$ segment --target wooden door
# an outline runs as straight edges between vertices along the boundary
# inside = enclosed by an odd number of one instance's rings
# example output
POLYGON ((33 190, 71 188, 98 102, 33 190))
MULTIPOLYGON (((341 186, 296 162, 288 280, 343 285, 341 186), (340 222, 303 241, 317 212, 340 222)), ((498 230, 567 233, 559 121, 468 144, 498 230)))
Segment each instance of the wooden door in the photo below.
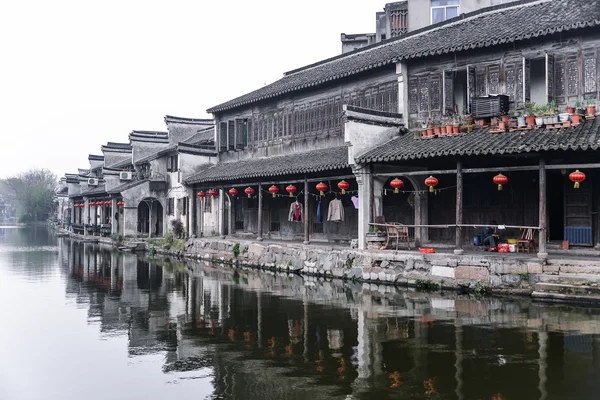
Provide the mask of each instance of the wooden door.
POLYGON ((572 245, 592 246, 593 242, 592 237, 592 188, 591 183, 586 183, 576 190, 571 183, 567 183, 565 188, 564 237, 572 245))

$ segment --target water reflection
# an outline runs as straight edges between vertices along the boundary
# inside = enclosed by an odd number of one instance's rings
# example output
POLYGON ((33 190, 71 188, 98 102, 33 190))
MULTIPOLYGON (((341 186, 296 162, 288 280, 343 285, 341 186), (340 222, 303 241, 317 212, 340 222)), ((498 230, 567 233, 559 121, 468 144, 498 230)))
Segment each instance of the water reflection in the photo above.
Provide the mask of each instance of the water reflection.
POLYGON ((98 326, 103 340, 126 339, 126 357, 133 362, 147 362, 147 356, 160 355, 158 366, 154 357, 149 368, 159 368, 169 383, 188 382, 185 393, 190 396, 201 386, 209 385, 212 398, 292 399, 299 398, 341 398, 519 399, 597 398, 600 363, 600 309, 532 303, 527 299, 472 298, 455 294, 430 294, 336 281, 328 282, 295 276, 166 260, 139 258, 129 253, 117 253, 105 247, 62 240, 58 256, 69 303, 86 309, 89 326, 98 326))

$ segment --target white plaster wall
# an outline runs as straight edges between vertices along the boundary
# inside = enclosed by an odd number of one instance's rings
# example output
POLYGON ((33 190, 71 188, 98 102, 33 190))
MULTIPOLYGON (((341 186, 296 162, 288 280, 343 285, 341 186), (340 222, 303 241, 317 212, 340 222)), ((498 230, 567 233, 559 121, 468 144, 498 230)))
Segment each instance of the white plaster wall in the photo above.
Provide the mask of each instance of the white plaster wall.
POLYGON ((345 126, 345 140, 348 145, 348 159, 349 164, 354 165, 355 163, 354 158, 383 143, 398 135, 399 129, 398 127, 381 126, 353 121, 346 121, 345 126))

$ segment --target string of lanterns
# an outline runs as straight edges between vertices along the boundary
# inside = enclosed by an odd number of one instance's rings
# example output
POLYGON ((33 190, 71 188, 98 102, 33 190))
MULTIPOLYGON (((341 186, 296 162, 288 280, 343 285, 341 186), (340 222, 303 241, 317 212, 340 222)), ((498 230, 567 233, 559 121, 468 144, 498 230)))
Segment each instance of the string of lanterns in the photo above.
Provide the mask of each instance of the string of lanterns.
MULTIPOLYGON (((112 207, 112 201, 110 200, 107 200, 103 201, 96 201, 98 202, 90 201, 88 206, 93 207, 100 207, 104 206, 108 207, 112 207)), ((73 206, 75 208, 83 208, 85 207, 85 203, 74 203, 73 206)), ((118 201, 117 203, 117 207, 124 207, 125 203, 122 201, 118 201)))

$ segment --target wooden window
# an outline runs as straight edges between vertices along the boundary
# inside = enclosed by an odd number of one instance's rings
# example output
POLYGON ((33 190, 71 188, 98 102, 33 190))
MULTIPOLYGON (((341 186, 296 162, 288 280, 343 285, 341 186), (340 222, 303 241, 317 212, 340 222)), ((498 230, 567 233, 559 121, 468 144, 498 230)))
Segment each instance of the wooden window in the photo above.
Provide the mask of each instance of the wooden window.
POLYGON ((168 198, 167 201, 167 215, 174 215, 174 198, 168 198))
POLYGON ((583 53, 583 94, 585 98, 597 98, 598 86, 597 80, 598 78, 598 64, 597 58, 595 52, 592 51, 583 53))
POLYGON ((238 119, 235 121, 236 125, 236 140, 235 149, 242 149, 246 147, 248 143, 247 133, 248 123, 247 119, 238 119))
POLYGON ((167 172, 177 172, 178 170, 178 155, 174 155, 170 156, 167 156, 167 172))
POLYGON ((230 150, 234 150, 235 148, 235 121, 231 120, 229 121, 228 122, 228 149, 230 150))
POLYGON ((227 123, 222 121, 219 125, 219 143, 220 151, 227 151, 227 123))
POLYGON ((184 197, 182 200, 182 215, 187 215, 188 201, 188 197, 184 197))

